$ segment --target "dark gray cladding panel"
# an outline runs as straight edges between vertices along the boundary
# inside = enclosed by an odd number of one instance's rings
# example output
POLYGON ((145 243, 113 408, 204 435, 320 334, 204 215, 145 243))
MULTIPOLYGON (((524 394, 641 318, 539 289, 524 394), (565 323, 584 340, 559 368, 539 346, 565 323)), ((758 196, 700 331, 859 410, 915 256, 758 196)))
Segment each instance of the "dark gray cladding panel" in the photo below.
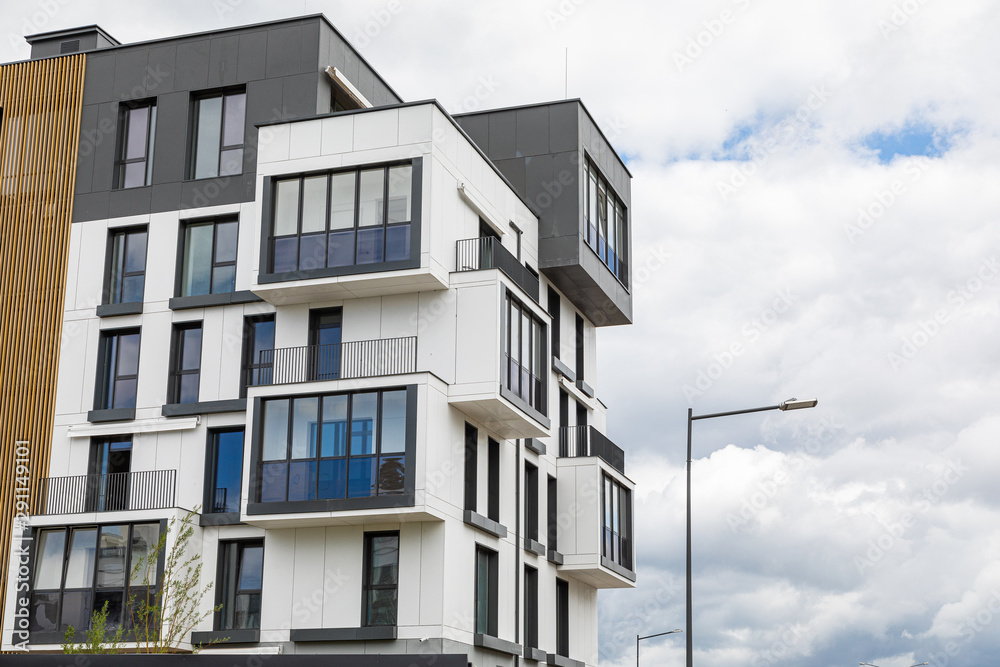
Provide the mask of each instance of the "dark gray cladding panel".
MULTIPOLYGON (((462 128, 477 145, 486 152, 488 147, 489 133, 489 114, 475 114, 477 115, 464 116, 457 119, 462 128)), ((497 163, 498 159, 494 157, 493 161, 497 163)), ((511 161, 505 164, 512 164, 511 161)))
POLYGON ((207 87, 213 87, 231 86, 238 83, 239 59, 239 50, 240 36, 235 34, 231 34, 212 39, 210 47, 210 55, 207 87))
POLYGON ((127 100, 142 99, 148 96, 146 88, 148 60, 148 49, 122 51, 116 59, 113 91, 114 99, 119 100, 127 100))
POLYGON ((109 217, 121 217, 132 215, 134 211, 150 211, 152 187, 139 187, 119 190, 111 190, 109 198, 109 217))
MULTIPOLYGON (((75 194, 81 194, 90 192, 92 188, 92 174, 94 159, 94 146, 92 141, 81 138, 77 156, 77 172, 75 186, 75 194)), ((81 127, 90 128, 97 128, 99 115, 99 105, 93 104, 83 106, 81 112, 81 127)))
POLYGON ((148 58, 147 83, 147 92, 149 97, 162 95, 174 92, 175 88, 175 81, 177 50, 177 45, 171 44, 148 49, 148 58))
POLYGON ((516 111, 500 111, 489 114, 489 146, 486 151, 492 160, 502 160, 516 157, 516 111))
POLYGON ((237 80, 242 81, 252 81, 265 78, 266 66, 267 32, 263 30, 259 30, 239 34, 239 56, 237 71, 237 80))
MULTIPOLYGON (((282 113, 284 118, 290 118, 308 116, 315 113, 317 89, 317 81, 321 75, 317 71, 293 76, 285 77, 281 80, 283 85, 282 96, 282 113)), ((266 119, 261 119, 253 122, 260 122, 266 119)), ((248 122, 248 126, 253 126, 248 122)))
POLYGON ((594 162, 598 168, 615 189, 618 195, 626 206, 630 207, 630 184, 631 178, 615 150, 584 108, 580 105, 579 110, 580 142, 581 147, 594 162))
POLYGON ((516 191, 523 193, 526 189, 526 172, 527 164, 531 162, 531 158, 525 159, 516 158, 506 161, 495 161, 496 165, 512 185, 516 191))
POLYGON ((178 44, 175 65, 175 90, 195 91, 208 88, 208 72, 211 44, 211 39, 201 39, 196 41, 186 41, 178 44))
MULTIPOLYGON (((310 71, 322 72, 329 66, 336 67, 374 107, 404 102, 365 60, 362 54, 335 29, 325 22, 320 22, 318 26, 318 58, 312 59, 310 71)), ((368 45, 366 40, 359 38, 356 42, 363 48, 368 45)), ((367 37, 361 32, 361 37, 367 37)))
POLYGON ((300 48, 302 41, 302 25, 293 25, 268 30, 268 37, 266 67, 266 77, 271 78, 286 76, 301 73, 300 58, 300 48))
POLYGON ((94 162, 92 172, 92 192, 111 189, 113 178, 118 107, 117 103, 102 103, 98 109, 98 116, 97 135, 93 142, 94 162))
POLYGON ((116 57, 112 54, 104 55, 87 55, 86 64, 86 71, 84 79, 83 105, 95 104, 113 99, 116 57))
POLYGON ((177 92, 157 96, 157 118, 155 132, 153 184, 157 185, 167 182, 176 182, 181 180, 185 170, 186 148, 186 136, 188 129, 188 111, 190 103, 190 94, 186 92, 177 92))
POLYGON ((550 130, 549 121, 549 108, 545 106, 536 106, 516 110, 516 155, 521 156, 529 156, 546 155, 551 153, 549 141, 550 130))

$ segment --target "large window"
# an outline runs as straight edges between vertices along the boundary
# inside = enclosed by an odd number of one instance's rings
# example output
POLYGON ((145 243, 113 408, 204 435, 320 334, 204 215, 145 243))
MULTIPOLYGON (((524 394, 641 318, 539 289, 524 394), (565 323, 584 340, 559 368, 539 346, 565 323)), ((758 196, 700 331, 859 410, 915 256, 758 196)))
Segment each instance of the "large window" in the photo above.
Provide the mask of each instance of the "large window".
POLYGON ((410 259, 413 166, 406 164, 302 176, 274 181, 268 269, 277 273, 396 262, 410 259))
POLYGON ((169 403, 193 403, 198 401, 199 392, 202 343, 202 322, 188 322, 174 325, 173 330, 170 360, 170 373, 167 399, 169 403))
POLYGON ((110 304, 139 302, 143 300, 147 247, 147 231, 144 227, 112 231, 110 242, 110 261, 108 267, 106 297, 105 302, 110 304))
POLYGON ((628 227, 625 207, 602 174, 588 157, 586 162, 587 178, 585 218, 586 216, 586 237, 588 245, 594 250, 602 261, 622 283, 627 286, 628 278, 628 227))
POLYGON ((246 108, 246 95, 244 90, 227 91, 198 96, 193 102, 193 129, 189 178, 198 179, 241 174, 243 170, 244 135, 246 108))
POLYGON ((129 596, 143 602, 154 595, 159 573, 146 567, 133 571, 154 549, 159 539, 160 527, 158 523, 143 524, 125 524, 49 529, 38 531, 30 607, 30 631, 42 633, 60 633, 60 637, 51 641, 58 643, 68 626, 72 625, 76 631, 76 638, 79 642, 89 627, 92 612, 108 604, 108 626, 114 628, 124 623, 128 628, 132 620, 127 608, 129 596))
POLYGON ((235 287, 238 229, 238 220, 221 220, 187 223, 183 228, 183 241, 180 292, 181 297, 233 292, 235 287))
POLYGON ((220 542, 217 592, 217 604, 221 604, 221 609, 216 613, 215 630, 228 630, 260 629, 264 544, 263 540, 220 542))
POLYGON ((208 469, 205 508, 207 513, 239 513, 240 509, 244 432, 242 428, 210 430, 209 434, 209 454, 207 463, 208 469))
POLYGON ((156 118, 156 108, 155 99, 146 101, 122 103, 119 110, 118 129, 119 127, 116 167, 116 178, 115 187, 120 189, 152 185, 153 152, 156 118))
POLYGON ((632 569, 631 530, 632 516, 631 493, 628 489, 607 475, 603 475, 602 492, 602 556, 631 571, 632 569))
POLYGON ((98 374, 98 385, 95 409, 118 409, 135 408, 137 383, 140 337, 139 329, 126 330, 109 330, 101 332, 101 344, 98 374))
POLYGON ((275 319, 273 314, 246 317, 244 321, 242 374, 241 385, 241 397, 245 397, 247 387, 270 384, 273 378, 273 356, 263 352, 273 350, 275 339, 275 319))
POLYGON ((261 503, 374 497, 403 493, 405 480, 405 456, 408 428, 408 391, 404 389, 261 400, 260 407, 263 417, 259 476, 260 482, 259 498, 261 503))
POLYGON ((397 622, 397 604, 399 569, 399 532, 388 532, 386 533, 366 533, 364 540, 365 556, 364 605, 364 626, 395 626, 397 622))
POLYGON ((503 383, 506 388, 538 412, 545 414, 545 401, 544 380, 547 367, 545 361, 545 328, 540 319, 535 316, 531 310, 522 304, 508 292, 505 305, 506 310, 504 339, 505 351, 505 359, 503 383))
POLYGON ((497 637, 498 629, 498 552, 477 545, 476 550, 475 618, 475 633, 497 637))

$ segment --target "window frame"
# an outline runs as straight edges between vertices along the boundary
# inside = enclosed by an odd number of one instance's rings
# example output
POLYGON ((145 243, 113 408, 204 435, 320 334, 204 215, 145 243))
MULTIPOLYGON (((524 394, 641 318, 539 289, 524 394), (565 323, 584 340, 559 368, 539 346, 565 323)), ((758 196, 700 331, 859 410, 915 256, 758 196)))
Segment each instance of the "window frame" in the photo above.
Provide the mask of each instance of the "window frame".
POLYGON ((236 600, 239 595, 258 595, 261 599, 261 609, 264 571, 265 538, 249 539, 222 540, 218 541, 218 563, 216 573, 216 606, 222 605, 213 615, 213 629, 217 631, 235 631, 247 629, 260 629, 260 613, 258 615, 256 628, 245 628, 225 627, 234 624, 236 611, 236 600), (245 551, 249 548, 262 548, 261 567, 261 589, 238 589, 245 551), (231 607, 232 622, 227 620, 226 616, 231 607))
POLYGON ((584 175, 583 184, 583 243, 589 247, 618 281, 627 289, 629 288, 629 219, 627 207, 590 156, 586 154, 583 166, 584 175))
POLYGON ((494 550, 477 543, 475 549, 476 558, 474 572, 475 576, 474 595, 474 632, 478 634, 497 637, 498 633, 499 599, 498 570, 498 552, 494 550), (487 570, 486 575, 486 591, 482 590, 481 582, 482 578, 480 570, 483 564, 485 558, 487 570), (480 616, 480 601, 485 593, 486 600, 486 612, 487 616, 484 620, 480 616))
POLYGON ((539 542, 539 467, 526 460, 524 466, 524 488, 525 499, 524 503, 525 523, 525 536, 535 542, 539 542))
POLYGON ((153 158, 154 154, 157 108, 156 97, 139 100, 124 101, 119 103, 117 137, 113 190, 121 190, 152 186, 153 158), (142 108, 148 109, 145 139, 143 143, 145 149, 142 158, 127 158, 131 113, 142 108), (143 184, 129 186, 125 184, 125 178, 128 165, 140 163, 145 163, 143 184))
POLYGON ((243 457, 246 445, 246 430, 244 426, 226 426, 228 427, 209 428, 207 435, 205 479, 203 505, 203 515, 212 515, 216 517, 224 517, 228 516, 238 521, 242 501, 243 457), (218 464, 219 436, 228 433, 242 433, 241 453, 239 458, 240 468, 238 479, 238 498, 236 511, 216 511, 215 506, 215 498, 218 487, 218 464))
POLYGON ((200 395, 200 376, 202 367, 204 344, 204 336, 203 321, 176 322, 171 326, 171 343, 169 361, 167 404, 197 403, 200 395), (193 369, 183 369, 182 366, 187 344, 186 333, 195 329, 199 330, 198 351, 198 366, 193 369), (196 393, 194 401, 181 401, 182 376, 197 376, 196 393))
POLYGON ((104 329, 100 331, 98 356, 97 375, 95 386, 95 393, 94 410, 134 410, 137 402, 139 365, 141 360, 141 327, 128 327, 116 329, 104 329), (114 346, 113 361, 109 360, 111 354, 111 340, 131 335, 139 335, 139 341, 136 352, 136 374, 124 375, 118 375, 118 369, 121 360, 120 347, 120 339, 114 346), (134 380, 136 384, 135 396, 129 406, 116 405, 117 382, 134 380), (113 394, 107 402, 109 388, 113 394), (108 368, 109 362, 114 364, 113 370, 108 368))
MULTIPOLYGON (((342 168, 307 171, 264 177, 262 209, 264 221, 260 226, 260 249, 258 283, 265 284, 307 279, 420 268, 423 157, 415 157, 410 159, 358 165, 342 168), (347 265, 277 272, 273 271, 275 213, 277 202, 277 183, 292 179, 302 179, 323 175, 327 176, 327 187, 325 233, 329 236, 332 175, 355 172, 354 226, 355 262, 357 250, 357 231, 359 227, 359 206, 360 172, 380 168, 387 169, 411 165, 409 239, 409 255, 406 259, 347 265)), ((300 184, 295 237, 301 239, 301 226, 303 189, 300 184)), ((405 223, 388 223, 388 206, 383 205, 381 229, 385 230, 393 226, 401 226, 405 223)), ((383 202, 388 201, 388 170, 383 183, 383 202)), ((385 236, 383 232, 383 257, 384 261, 385 236)), ((292 238, 287 234, 281 238, 292 238)))
POLYGON ((487 499, 487 518, 496 523, 500 523, 502 489, 500 485, 501 479, 501 447, 499 441, 489 436, 487 442, 487 499))
POLYGON ((186 180, 191 181, 241 176, 245 173, 244 164, 246 157, 247 112, 247 93, 245 85, 191 93, 190 105, 187 156, 185 172, 186 180), (222 105, 220 113, 218 155, 213 175, 196 176, 198 154, 198 140, 200 129, 199 109, 202 101, 222 97, 222 105), (229 98, 243 94, 244 111, 243 122, 243 141, 238 144, 225 144, 225 128, 226 110, 229 98), (238 173, 222 174, 222 155, 225 151, 241 149, 240 171, 238 173))
POLYGON ((500 391, 502 396, 513 403, 548 428, 551 424, 547 416, 549 362, 548 333, 546 322, 531 307, 521 300, 510 290, 501 286, 501 366, 500 391), (524 348, 522 328, 525 317, 529 320, 530 341, 528 347, 530 359, 527 367, 521 362, 521 352, 524 348), (512 313, 517 313, 518 347, 514 350, 512 313), (528 397, 523 396, 522 387, 525 369, 533 386, 529 388, 528 397), (515 390, 512 372, 515 365, 518 371, 518 381, 515 390), (517 351, 516 360, 512 353, 517 351))
POLYGON ((569 618, 569 581, 557 577, 556 580, 555 598, 556 654, 568 658, 570 645, 569 636, 570 627, 569 618))
POLYGON ((479 439, 478 428, 466 422, 465 427, 464 472, 464 509, 473 512, 478 512, 478 457, 479 439))
POLYGON ((182 219, 179 225, 178 244, 174 291, 175 298, 187 299, 220 294, 234 294, 236 290, 236 276, 239 259, 240 228, 238 215, 222 215, 217 217, 182 219), (185 250, 187 236, 189 228, 198 227, 212 224, 212 245, 208 279, 209 291, 204 294, 185 294, 184 284, 185 266, 188 259, 185 250), (233 260, 217 260, 219 224, 236 223, 236 237, 235 242, 236 252, 233 260), (215 291, 215 273, 217 269, 233 267, 232 289, 223 291, 215 291))
POLYGON ((129 303, 142 303, 144 299, 145 275, 148 258, 148 225, 114 228, 109 229, 104 275, 105 279, 105 284, 102 295, 102 305, 107 305, 129 303), (143 265, 141 271, 126 271, 128 254, 132 237, 140 234, 145 236, 145 251, 143 255, 143 265), (134 301, 124 301, 124 279, 141 275, 143 279, 142 293, 139 299, 134 301), (121 256, 121 270, 116 277, 116 240, 119 236, 123 238, 121 256))
POLYGON ((525 563, 524 568, 524 598, 523 602, 524 616, 524 648, 539 649, 539 619, 538 596, 538 569, 525 563))
POLYGON ((547 547, 550 552, 558 552, 558 483, 556 477, 547 474, 547 516, 546 520, 547 536, 547 547))
POLYGON ((398 623, 398 609, 400 546, 400 531, 364 532, 364 578, 362 590, 362 627, 396 627, 398 623), (376 538, 394 537, 396 541, 396 581, 391 584, 377 584, 372 581, 374 572, 373 568, 374 556, 373 546, 376 538), (373 624, 371 617, 371 606, 369 602, 369 593, 380 590, 393 590, 395 605, 393 622, 389 624, 373 624))
POLYGON ((601 489, 601 557, 629 571, 634 571, 632 547, 633 537, 633 502, 631 490, 609 474, 603 471, 601 489))
MULTIPOLYGON (((249 386, 261 386, 252 383, 255 377, 259 378, 267 374, 269 382, 260 384, 269 384, 273 376, 273 355, 270 362, 260 361, 260 357, 253 359, 253 350, 256 345, 257 331, 255 326, 270 323, 272 328, 271 336, 273 341, 275 333, 275 313, 265 313, 267 314, 253 315, 244 317, 243 332, 243 347, 241 351, 241 365, 240 398, 246 398, 249 386)), ((272 348, 262 348, 261 351, 268 349, 274 349, 272 341, 272 348)))

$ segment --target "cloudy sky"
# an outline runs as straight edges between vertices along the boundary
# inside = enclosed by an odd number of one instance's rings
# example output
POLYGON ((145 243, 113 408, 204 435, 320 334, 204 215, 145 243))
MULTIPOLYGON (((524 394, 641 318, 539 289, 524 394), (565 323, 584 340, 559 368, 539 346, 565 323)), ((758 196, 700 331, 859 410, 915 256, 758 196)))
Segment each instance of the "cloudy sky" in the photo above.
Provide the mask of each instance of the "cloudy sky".
MULTIPOLYGON (((637 483, 638 589, 601 593, 601 665, 634 665, 636 636, 684 627, 684 441, 688 407, 701 414, 767 405, 794 396, 821 399, 815 411, 771 412, 697 422, 694 429, 694 566, 696 662, 700 665, 913 665, 995 666, 1000 648, 1000 347, 997 343, 1000 284, 1000 112, 1000 4, 986 0, 709 0, 705 2, 584 0, 265 2, 245 0, 174 0, 168 3, 2 0, 2 62, 28 57, 22 34, 97 22, 123 43, 323 11, 407 100, 436 98, 454 112, 563 98, 568 47, 568 96, 582 98, 633 172, 635 325, 602 331, 597 391, 609 408, 609 435, 628 452, 628 473, 637 483)), ((644 665, 683 665, 683 634, 643 642, 644 665)))

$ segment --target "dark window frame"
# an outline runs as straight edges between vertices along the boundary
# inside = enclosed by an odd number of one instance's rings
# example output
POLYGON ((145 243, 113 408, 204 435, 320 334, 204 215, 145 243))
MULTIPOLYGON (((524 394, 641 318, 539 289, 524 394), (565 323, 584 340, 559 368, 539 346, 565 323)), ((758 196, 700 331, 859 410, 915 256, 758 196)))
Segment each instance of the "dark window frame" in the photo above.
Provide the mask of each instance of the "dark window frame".
POLYGON ((551 475, 547 475, 547 545, 550 551, 558 551, 558 486, 556 478, 551 475))
POLYGON ((214 614, 213 629, 217 631, 234 631, 242 629, 260 629, 260 612, 258 612, 256 628, 241 628, 231 627, 235 625, 236 601, 238 596, 243 595, 262 597, 264 569, 264 538, 249 539, 220 540, 218 544, 218 563, 216 573, 216 606, 222 605, 214 614), (238 589, 238 582, 242 570, 244 554, 248 548, 262 548, 261 567, 261 589, 238 589))
POLYGON ((144 290, 146 266, 148 258, 148 226, 142 225, 109 229, 108 242, 106 251, 105 274, 105 284, 102 295, 102 304, 141 303, 144 299, 144 290), (133 238, 140 234, 146 237, 143 242, 146 248, 143 257, 143 266, 141 271, 126 271, 129 248, 133 238), (142 275, 143 281, 142 293, 138 300, 124 301, 124 282, 126 278, 131 278, 142 275), (122 238, 122 248, 119 254, 117 248, 117 238, 122 238), (120 263, 121 271, 115 270, 120 263), (115 261, 120 257, 120 262, 115 261))
POLYGON ((547 417, 547 397, 549 356, 547 327, 543 319, 509 290, 503 287, 501 297, 502 310, 501 315, 501 393, 548 428, 550 423, 547 417), (529 358, 527 367, 523 364, 522 356, 525 315, 529 321, 529 358), (519 343, 516 358, 512 354, 515 350, 513 345, 514 331, 513 315, 516 311, 517 318, 517 334, 519 343), (524 390, 525 372, 527 372, 529 387, 524 390), (517 383, 513 382, 517 374, 517 383))
POLYGON ((174 292, 176 298, 184 298, 217 294, 231 294, 235 292, 236 280, 236 270, 239 259, 239 216, 234 214, 214 217, 185 219, 180 221, 178 239, 178 245, 174 292), (208 282, 210 290, 205 294, 184 294, 184 270, 188 258, 185 252, 186 240, 189 228, 212 225, 212 243, 208 282), (236 252, 234 260, 217 260, 219 225, 236 223, 236 237, 235 242, 236 252), (233 267, 233 280, 232 289, 219 291, 215 291, 215 273, 217 269, 233 267))
POLYGON ((192 181, 239 176, 245 173, 243 162, 246 158, 247 110, 247 93, 245 85, 192 93, 190 104, 187 156, 185 172, 186 180, 192 181), (218 156, 213 175, 196 176, 198 154, 199 120, 199 111, 202 101, 222 97, 222 106, 220 114, 218 156), (244 113, 243 122, 243 141, 238 144, 225 144, 225 130, 226 110, 230 97, 243 96, 244 113), (241 149, 240 171, 235 173, 222 174, 223 151, 241 149))
POLYGON ((539 620, 538 597, 538 569, 526 564, 524 568, 524 598, 523 602, 524 614, 524 648, 539 648, 539 620))
POLYGON ((478 452, 479 444, 478 429, 470 424, 465 423, 464 477, 464 509, 475 512, 478 510, 478 452))
POLYGON ((498 563, 499 555, 497 551, 483 546, 477 543, 475 551, 476 556, 475 571, 474 600, 474 625, 476 633, 494 637, 498 635, 499 598, 498 587, 498 563), (485 561, 487 567, 486 578, 487 582, 485 591, 482 590, 480 569, 485 561), (480 601, 485 595, 486 601, 486 619, 480 617, 480 601))
POLYGON ((119 104, 118 119, 117 144, 115 158, 115 169, 113 189, 118 190, 140 187, 147 187, 152 185, 152 176, 157 108, 156 97, 139 100, 124 101, 119 104), (139 158, 127 158, 126 154, 128 147, 131 113, 142 108, 148 108, 146 127, 146 135, 143 144, 145 148, 143 156, 139 158), (125 178, 128 165, 145 163, 143 181, 142 185, 125 185, 125 178))
POLYGON ((487 518, 495 522, 500 523, 501 502, 502 490, 500 485, 501 477, 501 449, 499 441, 490 437, 487 441, 488 467, 488 476, 487 483, 488 495, 487 518))
POLYGON ((539 468, 531 463, 525 460, 524 481, 524 488, 525 499, 524 503, 525 521, 525 537, 535 541, 539 541, 539 468))
POLYGON ((200 377, 202 365, 204 342, 204 332, 202 320, 197 321, 177 322, 172 325, 169 364, 167 402, 170 404, 197 403, 200 393, 200 377), (198 367, 191 369, 182 369, 187 341, 185 333, 196 329, 200 331, 198 343, 198 367), (182 401, 182 380, 183 376, 197 376, 197 390, 193 401, 182 401))
POLYGON ((629 224, 628 209, 590 156, 586 154, 584 163, 583 208, 584 241, 621 284, 627 289, 629 288, 629 224), (614 250, 609 242, 609 229, 614 229, 614 250))
POLYGON ((398 600, 400 531, 381 531, 379 532, 365 532, 364 537, 364 579, 362 592, 363 596, 362 627, 369 627, 396 626, 398 622, 398 600), (373 566, 374 560, 373 546, 376 538, 384 538, 393 536, 396 540, 396 581, 390 584, 377 584, 372 581, 374 574, 373 566), (388 590, 394 591, 395 606, 393 622, 373 624, 371 616, 371 606, 369 602, 370 592, 388 590))
POLYGON ((95 410, 128 409, 135 409, 136 397, 131 401, 131 405, 117 405, 117 382, 135 381, 137 397, 139 364, 141 359, 141 326, 117 329, 103 329, 100 333, 98 356, 97 376, 95 384, 95 410), (136 352, 136 374, 118 375, 118 369, 121 360, 120 347, 120 337, 132 335, 139 335, 139 342, 136 352), (114 369, 108 369, 109 363, 113 363, 114 369), (112 346, 112 339, 118 339, 112 346), (112 394, 109 401, 109 388, 112 394), (109 383, 116 386, 110 388, 109 383), (113 361, 108 358, 113 355, 113 361))
POLYGON ((557 577, 556 582, 555 618, 556 622, 556 654, 565 657, 569 658, 569 631, 570 627, 569 618, 569 582, 557 577))
POLYGON ((241 354, 240 398, 246 398, 248 387, 260 384, 269 384, 273 371, 273 357, 268 361, 263 361, 264 357, 258 355, 257 359, 253 359, 253 350, 256 346, 257 334, 256 326, 271 323, 271 329, 272 347, 275 333, 275 313, 245 316, 243 327, 243 346, 241 354), (268 382, 254 383, 263 377, 268 377, 268 382))
POLYGON ((575 367, 576 381, 579 383, 585 381, 586 350, 585 345, 586 337, 585 324, 584 320, 578 312, 575 316, 575 367))
POLYGON ((209 428, 207 434, 204 494, 203 503, 203 514, 237 514, 237 520, 240 509, 242 490, 242 471, 243 455, 240 456, 239 492, 236 504, 237 508, 235 513, 229 510, 218 511, 217 506, 217 493, 219 436, 228 433, 241 433, 243 442, 241 452, 246 448, 246 430, 244 426, 226 426, 228 427, 209 428))
POLYGON ((632 543, 633 527, 632 491, 607 473, 603 473, 601 491, 601 556, 630 571, 633 571, 632 543))
POLYGON ((561 305, 559 296, 552 286, 548 286, 547 291, 547 311, 551 319, 551 340, 550 344, 552 357, 559 359, 560 355, 560 335, 561 331, 560 320, 560 309, 561 305))

